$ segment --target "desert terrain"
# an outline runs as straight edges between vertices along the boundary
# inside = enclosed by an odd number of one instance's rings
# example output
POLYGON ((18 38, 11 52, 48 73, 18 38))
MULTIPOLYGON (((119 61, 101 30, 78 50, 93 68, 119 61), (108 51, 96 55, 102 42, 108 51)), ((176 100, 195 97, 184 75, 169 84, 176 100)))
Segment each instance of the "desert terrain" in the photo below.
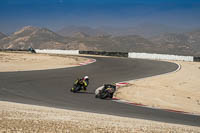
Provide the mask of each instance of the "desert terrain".
POLYGON ((72 67, 76 66, 80 63, 88 61, 86 60, 88 59, 84 58, 75 56, 65 55, 57 55, 39 54, 33 54, 25 52, 24 53, 18 52, 13 53, 5 52, 0 52, 0 72, 22 71, 41 70, 50 69, 63 68, 68 67, 72 67))
POLYGON ((108 115, 91 113, 76 111, 58 109, 31 105, 17 104, 19 103, 1 102, 0 100, 0 133, 22 133, 26 132, 31 133, 200 133, 200 127, 187 126, 175 124, 171 124, 139 119, 128 118, 108 115))
POLYGON ((176 63, 180 65, 180 70, 167 74, 136 80, 128 82, 130 83, 130 84, 126 86, 119 88, 116 94, 116 97, 122 99, 132 102, 146 105, 154 108, 169 109, 186 112, 194 114, 200 115, 200 87, 199 85, 200 81, 199 77, 200 73, 200 63, 198 62, 190 62, 174 61, 174 63, 176 63))
MULTIPOLYGON (((3 101, 0 101, 0 133, 10 133, 17 132, 15 133, 32 132, 53 133, 57 132, 59 133, 63 132, 74 133, 81 132, 85 133, 92 132, 120 132, 125 133, 130 132, 139 133, 154 132, 152 133, 170 132, 189 133, 187 132, 200 133, 200 127, 196 127, 183 125, 158 122, 147 120, 136 119, 100 114, 91 113, 59 109, 32 105, 28 105, 3 101)), ((200 107, 198 102, 199 98, 198 87, 199 80, 198 77, 200 69, 200 64, 191 62, 178 62, 182 66, 180 71, 165 75, 162 75, 130 82, 131 86, 126 86, 119 89, 116 96, 120 98, 124 99, 149 105, 154 107, 179 109, 193 113, 199 113, 200 107), (128 90, 130 90, 129 94, 127 94, 128 90)), ((4 53, 0 52, 0 69, 2 72, 11 71, 16 71, 46 69, 51 69, 75 66, 79 63, 88 59, 69 56, 58 56, 44 55, 21 53, 4 53), (55 61, 64 63, 58 65, 55 61)))

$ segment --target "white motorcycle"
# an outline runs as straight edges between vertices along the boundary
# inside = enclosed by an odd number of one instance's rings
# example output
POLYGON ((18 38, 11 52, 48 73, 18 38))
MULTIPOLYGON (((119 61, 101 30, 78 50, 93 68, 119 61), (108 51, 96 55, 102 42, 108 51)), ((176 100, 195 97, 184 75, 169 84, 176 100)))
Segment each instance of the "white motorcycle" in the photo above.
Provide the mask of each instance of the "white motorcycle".
POLYGON ((107 98, 111 98, 112 100, 113 96, 113 95, 116 90, 116 85, 108 84, 104 84, 104 86, 97 88, 95 92, 95 98, 106 99, 107 98))

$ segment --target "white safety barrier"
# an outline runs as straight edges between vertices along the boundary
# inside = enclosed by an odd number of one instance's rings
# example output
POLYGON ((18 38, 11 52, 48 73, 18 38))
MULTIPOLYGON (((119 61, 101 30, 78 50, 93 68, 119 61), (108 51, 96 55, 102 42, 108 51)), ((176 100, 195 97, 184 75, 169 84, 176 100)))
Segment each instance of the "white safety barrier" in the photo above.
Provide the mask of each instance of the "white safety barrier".
POLYGON ((39 49, 35 49, 36 53, 42 53, 55 54, 61 54, 74 55, 78 55, 79 54, 79 50, 55 50, 45 49, 41 50, 39 49))
POLYGON ((143 53, 139 53, 132 52, 128 53, 128 58, 133 58, 146 59, 161 60, 170 60, 185 61, 189 61, 193 62, 194 60, 193 56, 181 56, 175 55, 159 54, 155 54, 143 53))

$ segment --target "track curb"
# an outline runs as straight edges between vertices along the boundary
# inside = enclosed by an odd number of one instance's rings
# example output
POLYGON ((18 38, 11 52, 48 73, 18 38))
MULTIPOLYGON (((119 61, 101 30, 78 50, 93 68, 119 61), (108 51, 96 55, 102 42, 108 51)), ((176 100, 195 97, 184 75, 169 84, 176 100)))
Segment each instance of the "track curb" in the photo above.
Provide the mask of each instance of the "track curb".
POLYGON ((96 62, 96 59, 89 59, 86 61, 78 64, 81 66, 87 65, 92 63, 96 62))

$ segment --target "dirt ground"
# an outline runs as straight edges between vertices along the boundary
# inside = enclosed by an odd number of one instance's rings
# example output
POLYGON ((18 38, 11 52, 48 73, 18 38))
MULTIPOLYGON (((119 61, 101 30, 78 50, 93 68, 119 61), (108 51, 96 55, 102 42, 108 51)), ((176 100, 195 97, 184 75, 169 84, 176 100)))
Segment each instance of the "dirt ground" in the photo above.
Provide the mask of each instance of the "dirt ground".
POLYGON ((61 68, 77 66, 80 63, 87 61, 89 59, 80 57, 67 55, 57 55, 39 54, 33 54, 25 52, 16 52, 12 53, 8 52, 0 52, 0 72, 17 71, 22 71, 39 70, 50 69, 61 68))
POLYGON ((116 97, 122 99, 126 100, 130 102, 139 103, 152 107, 166 109, 171 109, 181 111, 189 112, 191 113, 200 115, 200 62, 186 62, 176 61, 174 62, 181 65, 181 69, 178 71, 173 73, 142 79, 137 80, 128 82, 131 83, 127 86, 119 88, 116 94, 116 97))
POLYGON ((172 124, 162 123, 146 120, 135 119, 115 116, 83 112, 66 110, 53 108, 43 107, 31 105, 27 105, 7 102, 0 102, 0 133, 200 133, 200 127, 186 126, 176 124, 172 124))
MULTIPOLYGON (((109 132, 118 133, 116 132, 125 133, 170 133, 189 133, 187 132, 196 133, 200 133, 200 127, 187 126, 183 125, 165 123, 138 119, 129 118, 107 115, 83 112, 52 108, 30 105, 0 101, 0 133, 22 133, 26 132, 33 133, 74 133, 81 132, 86 133, 90 132, 93 133, 105 133, 109 132)), ((200 83, 198 77, 200 69, 200 63, 177 62, 182 65, 182 69, 178 72, 151 78, 148 78, 135 81, 131 81, 131 86, 127 86, 119 89, 117 96, 124 99, 149 105, 150 106, 167 108, 182 109, 185 111, 190 111, 195 113, 199 113, 199 92, 198 83, 200 83)), ((88 60, 85 58, 81 58, 70 56, 54 56, 35 54, 4 53, 0 52, 0 71, 4 72, 7 71, 21 71, 28 70, 49 69, 67 67, 76 66, 76 64, 88 60), (58 63, 63 62, 63 65, 58 63)))

